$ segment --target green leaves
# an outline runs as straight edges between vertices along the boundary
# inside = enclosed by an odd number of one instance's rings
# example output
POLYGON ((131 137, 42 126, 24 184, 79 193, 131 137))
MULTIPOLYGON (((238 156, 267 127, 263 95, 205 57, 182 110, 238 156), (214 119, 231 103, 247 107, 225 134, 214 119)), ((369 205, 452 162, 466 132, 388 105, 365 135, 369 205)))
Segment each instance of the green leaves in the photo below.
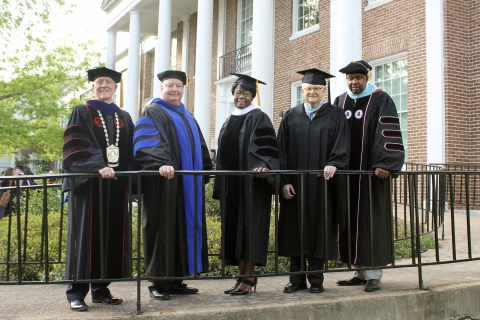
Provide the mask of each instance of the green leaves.
POLYGON ((90 51, 92 40, 81 44, 73 38, 65 39, 55 47, 46 46, 50 20, 57 14, 65 14, 68 9, 64 0, 1 0, 0 7, 2 14, 0 18, 0 41, 8 45, 3 48, 0 57, 0 158, 26 150, 43 160, 52 161, 61 157, 63 128, 74 105, 80 103, 74 96, 86 88, 84 77, 86 70, 99 65, 100 53, 90 51))

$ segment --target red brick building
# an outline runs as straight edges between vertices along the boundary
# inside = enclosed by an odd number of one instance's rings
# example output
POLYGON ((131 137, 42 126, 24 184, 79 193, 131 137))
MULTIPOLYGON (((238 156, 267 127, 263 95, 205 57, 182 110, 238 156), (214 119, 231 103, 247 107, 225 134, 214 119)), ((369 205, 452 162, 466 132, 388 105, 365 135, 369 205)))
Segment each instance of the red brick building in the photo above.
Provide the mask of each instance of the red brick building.
POLYGON ((183 102, 194 114, 211 148, 216 148, 216 139, 221 126, 233 109, 233 101, 230 89, 236 77, 230 76, 230 72, 246 73, 266 82, 260 89, 262 108, 270 117, 278 129, 282 113, 301 102, 299 70, 316 67, 338 76, 331 83, 332 99, 346 90, 345 77, 337 71, 352 60, 366 60, 374 66, 372 81, 389 93, 395 101, 400 118, 409 162, 451 163, 478 164, 480 156, 480 129, 476 128, 480 120, 480 91, 477 87, 480 83, 480 4, 478 0, 170 0, 103 0, 102 7, 110 19, 107 66, 124 72, 123 106, 137 119, 143 105, 150 99, 159 95, 159 83, 155 74, 166 69, 186 70, 190 80, 183 102), (121 55, 115 51, 116 32, 131 32, 129 49, 121 55))

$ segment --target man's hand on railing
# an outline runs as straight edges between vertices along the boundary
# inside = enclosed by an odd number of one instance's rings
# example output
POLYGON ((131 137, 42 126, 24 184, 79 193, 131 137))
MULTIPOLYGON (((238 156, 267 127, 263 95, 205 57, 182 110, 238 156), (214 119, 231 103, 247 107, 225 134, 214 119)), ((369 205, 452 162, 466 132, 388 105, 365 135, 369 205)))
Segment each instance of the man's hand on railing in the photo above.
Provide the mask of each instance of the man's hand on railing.
MULTIPOLYGON (((260 168, 256 168, 252 171, 257 172, 266 172, 270 170, 268 168, 258 167, 260 168)), ((255 177, 264 178, 266 177, 266 174, 256 174, 255 177)))
MULTIPOLYGON (((336 167, 334 166, 326 166, 323 173, 325 180, 328 180, 333 177, 336 171, 336 167)), ((322 175, 321 173, 316 176, 321 177, 322 175)))
POLYGON ((113 179, 117 180, 117 177, 115 177, 115 171, 110 167, 105 167, 101 169, 98 172, 101 174, 102 178, 113 179))
POLYGON ((380 168, 376 168, 375 173, 375 174, 378 178, 383 179, 388 178, 389 174, 389 171, 388 171, 380 168))
POLYGON ((167 178, 168 179, 172 179, 174 176, 174 170, 173 166, 164 165, 159 168, 159 174, 163 177, 167 178))
POLYGON ((283 186, 282 190, 282 194, 285 199, 289 200, 293 198, 296 193, 295 192, 293 185, 289 184, 286 184, 288 185, 283 186))

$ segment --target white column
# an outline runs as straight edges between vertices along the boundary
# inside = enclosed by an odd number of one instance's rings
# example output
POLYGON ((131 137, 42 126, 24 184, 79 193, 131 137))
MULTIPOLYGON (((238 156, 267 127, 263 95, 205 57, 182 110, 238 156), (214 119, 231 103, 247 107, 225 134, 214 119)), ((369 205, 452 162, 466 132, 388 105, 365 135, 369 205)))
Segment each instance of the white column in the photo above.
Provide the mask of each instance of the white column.
MULTIPOLYGON (((189 16, 186 16, 182 19, 183 23, 182 48, 182 71, 186 72, 188 75, 188 66, 189 44, 189 16)), ((188 87, 185 87, 184 91, 184 95, 182 99, 182 103, 184 103, 184 105, 188 105, 188 87)))
POLYGON ((261 103, 261 109, 273 120, 273 98, 274 76, 274 40, 275 22, 274 18, 275 12, 275 4, 274 0, 253 0, 253 15, 252 38, 252 76, 267 83, 267 85, 260 85, 261 103))
MULTIPOLYGON (((330 64, 330 68, 329 73, 338 77, 340 77, 337 74, 339 69, 337 66, 337 0, 331 0, 330 3, 330 64)), ((332 104, 336 97, 340 94, 341 90, 338 90, 339 86, 336 81, 341 82, 334 78, 329 82, 332 104)))
POLYGON ((130 13, 130 40, 129 45, 128 68, 127 91, 126 109, 129 113, 134 123, 138 120, 139 100, 138 102, 139 86, 139 77, 140 55, 140 12, 134 9, 130 13))
POLYGON ((116 39, 117 31, 116 31, 109 29, 108 32, 107 54, 106 59, 106 67, 110 69, 115 70, 116 54, 116 39))
POLYGON ((157 45, 155 49, 155 66, 154 89, 153 97, 160 97, 161 95, 160 85, 161 83, 155 75, 161 72, 170 69, 170 56, 171 39, 172 7, 172 0, 159 0, 159 7, 158 29, 157 38, 157 45))
POLYGON ((362 1, 354 0, 336 0, 336 8, 332 7, 336 12, 336 21, 330 21, 332 22, 331 26, 336 29, 336 66, 331 66, 331 70, 335 72, 331 74, 336 76, 336 86, 335 91, 330 92, 333 100, 341 93, 346 91, 347 88, 345 76, 337 71, 343 67, 353 60, 362 60, 362 1))
POLYGON ((426 12, 426 55, 427 105, 427 162, 432 163, 445 163, 445 104, 444 71, 444 14, 443 10, 444 4, 444 0, 433 1, 425 0, 426 12))
POLYGON ((196 59, 195 74, 195 88, 194 111, 194 115, 202 131, 207 146, 210 146, 210 117, 211 91, 212 55, 213 21, 213 0, 198 0, 197 23, 196 59))

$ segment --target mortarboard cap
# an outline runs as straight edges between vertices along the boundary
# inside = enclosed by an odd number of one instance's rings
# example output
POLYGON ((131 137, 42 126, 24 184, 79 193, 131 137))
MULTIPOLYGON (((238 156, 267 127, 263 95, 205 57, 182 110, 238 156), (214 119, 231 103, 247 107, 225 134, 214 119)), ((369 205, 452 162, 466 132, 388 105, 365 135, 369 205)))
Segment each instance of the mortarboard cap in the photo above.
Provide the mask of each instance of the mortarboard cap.
POLYGON ((250 83, 255 85, 256 90, 255 94, 257 95, 257 103, 259 107, 261 104, 258 83, 266 85, 266 83, 262 81, 252 77, 244 74, 234 73, 230 73, 230 74, 238 77, 238 79, 234 82, 236 83, 240 83, 245 82, 250 83))
POLYGON ((93 82, 94 81, 99 77, 108 77, 112 79, 115 83, 120 83, 122 74, 114 70, 104 67, 100 67, 102 68, 91 69, 87 71, 88 75, 88 80, 93 82))
POLYGON ((180 80, 186 86, 188 86, 188 77, 186 73, 182 71, 171 70, 167 70, 157 74, 158 79, 163 82, 165 80, 174 78, 180 80))
POLYGON ((313 69, 309 69, 296 72, 305 76, 302 79, 302 83, 307 83, 319 85, 326 85, 326 79, 336 77, 323 71, 315 68, 311 68, 313 69))
POLYGON ((362 60, 357 60, 359 61, 353 61, 343 68, 338 71, 345 74, 349 74, 358 73, 366 75, 368 78, 368 80, 370 80, 372 76, 371 72, 372 68, 373 67, 366 62, 362 60))

